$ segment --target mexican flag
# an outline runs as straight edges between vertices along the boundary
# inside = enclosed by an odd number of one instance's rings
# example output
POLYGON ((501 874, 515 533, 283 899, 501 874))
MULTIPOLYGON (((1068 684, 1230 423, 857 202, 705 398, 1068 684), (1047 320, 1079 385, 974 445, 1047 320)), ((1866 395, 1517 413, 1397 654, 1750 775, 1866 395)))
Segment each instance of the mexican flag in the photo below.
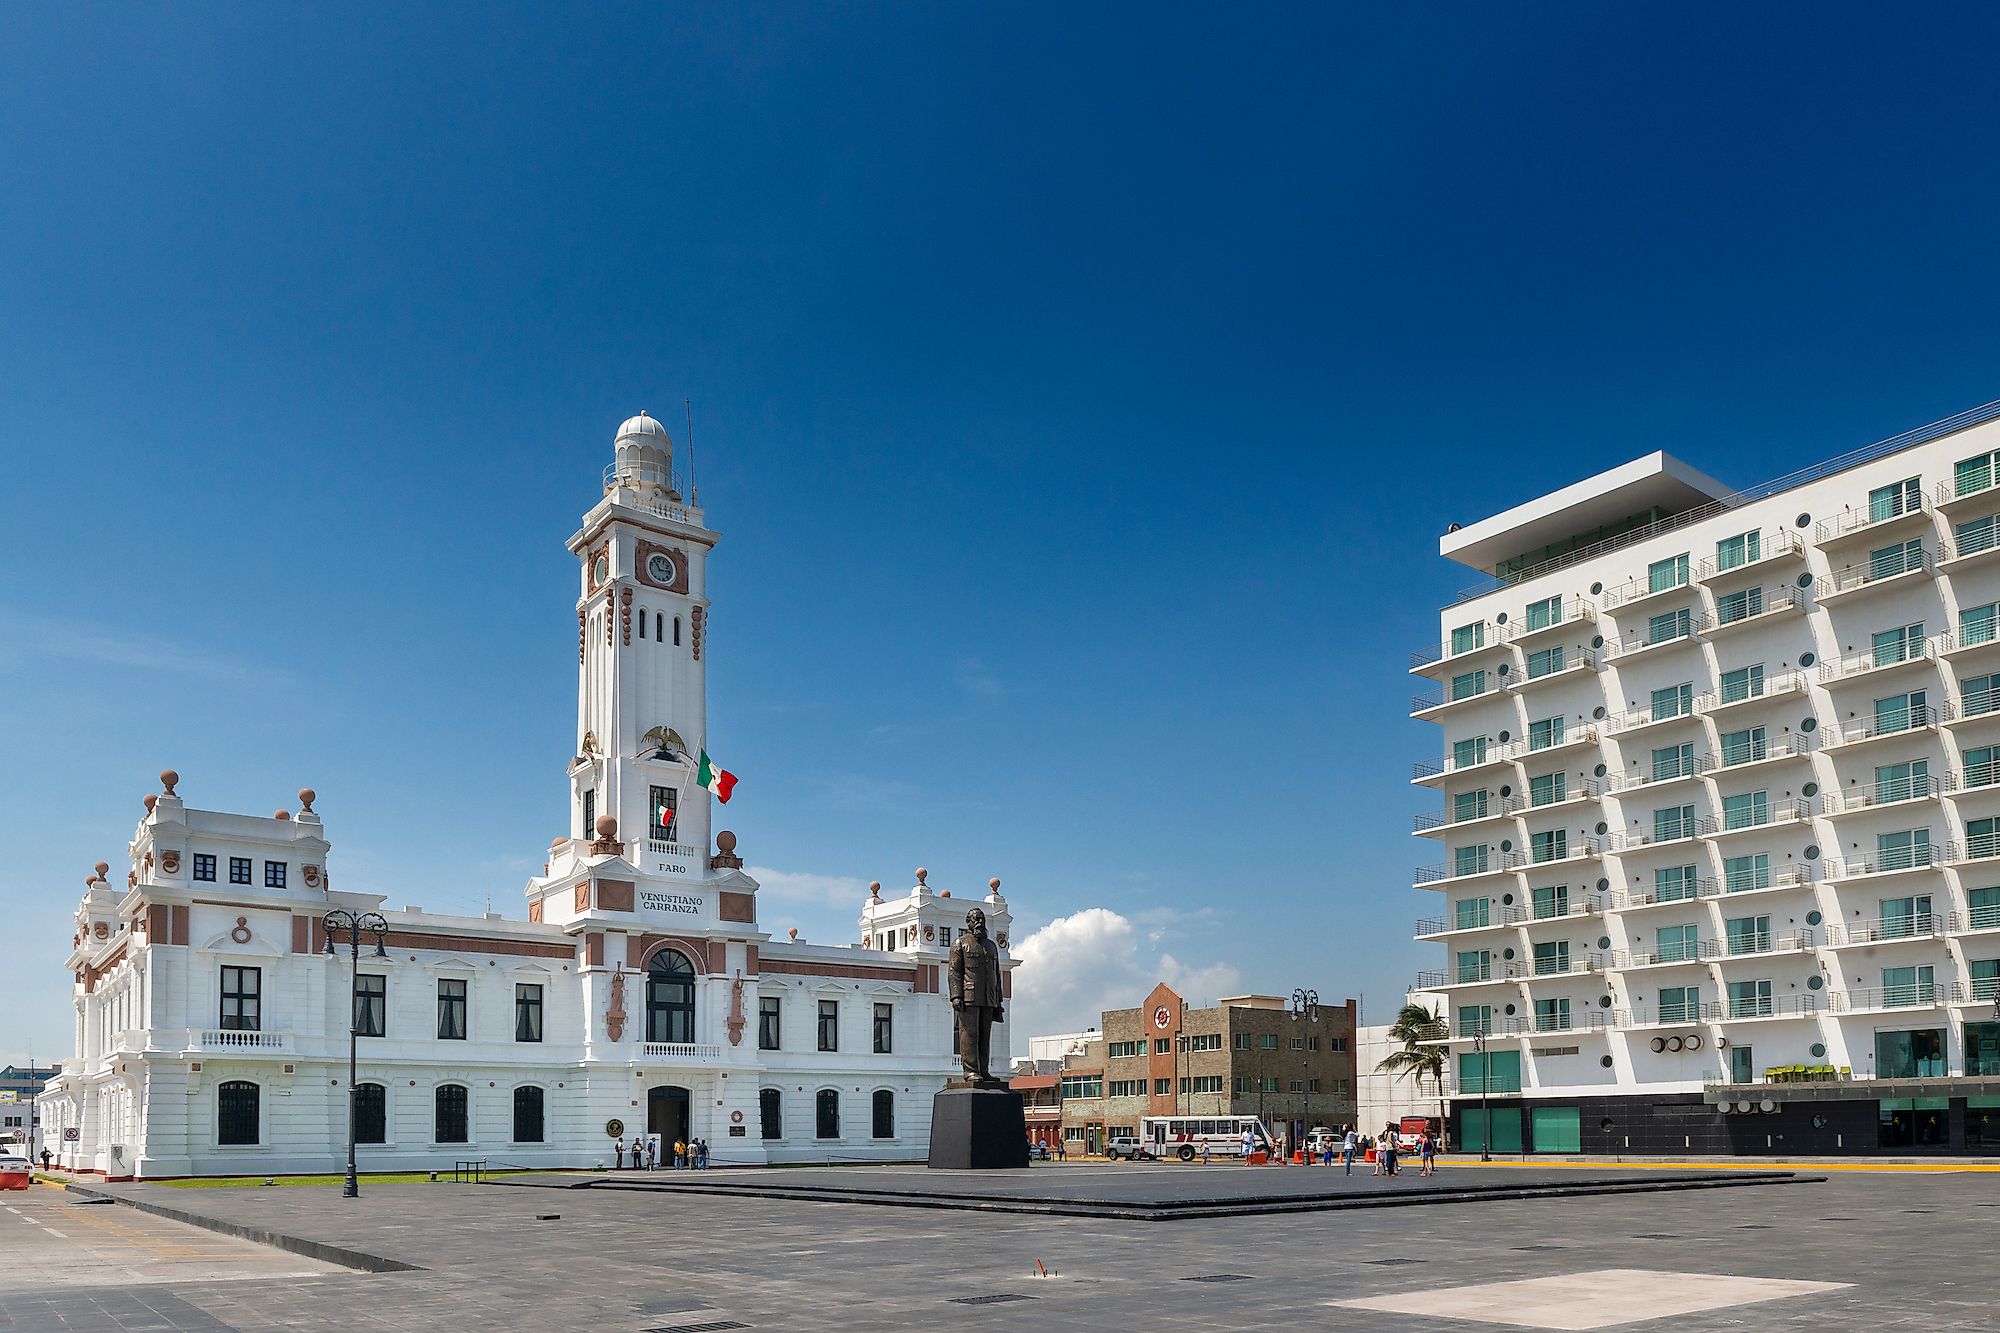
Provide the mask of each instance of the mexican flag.
POLYGON ((722 803, 727 804, 738 780, 735 775, 715 765, 704 748, 701 752, 696 781, 698 785, 708 790, 722 803))
POLYGON ((656 811, 655 823, 658 827, 667 828, 672 825, 676 813, 673 808, 661 802, 656 811))

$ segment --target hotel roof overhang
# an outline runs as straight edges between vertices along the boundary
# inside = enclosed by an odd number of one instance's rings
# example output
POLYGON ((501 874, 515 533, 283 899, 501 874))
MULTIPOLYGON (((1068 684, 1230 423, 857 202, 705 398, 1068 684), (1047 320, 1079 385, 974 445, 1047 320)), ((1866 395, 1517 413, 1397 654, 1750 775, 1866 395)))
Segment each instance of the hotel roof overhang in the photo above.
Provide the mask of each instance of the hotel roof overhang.
POLYGON ((1655 509, 1669 516, 1726 499, 1736 492, 1666 453, 1657 451, 1446 534, 1440 540, 1441 555, 1490 574, 1505 560, 1655 509))

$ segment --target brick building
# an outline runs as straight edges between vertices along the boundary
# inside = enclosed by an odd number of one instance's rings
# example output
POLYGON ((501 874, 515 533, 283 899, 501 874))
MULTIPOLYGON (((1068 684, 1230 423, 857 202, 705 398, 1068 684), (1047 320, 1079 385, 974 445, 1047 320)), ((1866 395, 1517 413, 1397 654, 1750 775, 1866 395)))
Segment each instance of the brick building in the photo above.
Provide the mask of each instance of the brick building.
POLYGON ((1062 1131, 1071 1151, 1098 1152, 1107 1137, 1137 1133, 1145 1116, 1255 1115, 1265 1120, 1275 1138, 1284 1141, 1302 1132, 1308 1108, 1313 1125, 1341 1126, 1356 1121, 1355 1007, 1352 999, 1336 1005, 1322 1004, 1313 1023, 1294 1017, 1283 997, 1251 995, 1222 998, 1215 1007, 1194 1009, 1162 982, 1135 1008, 1104 1011, 1097 1034, 1065 1062, 1059 1078, 1062 1131))

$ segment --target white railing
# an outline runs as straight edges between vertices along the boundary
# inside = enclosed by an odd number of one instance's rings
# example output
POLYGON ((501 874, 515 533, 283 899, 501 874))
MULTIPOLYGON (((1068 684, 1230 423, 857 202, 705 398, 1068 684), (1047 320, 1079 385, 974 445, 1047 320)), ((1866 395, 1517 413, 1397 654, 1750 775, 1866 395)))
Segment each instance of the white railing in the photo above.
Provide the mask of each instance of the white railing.
POLYGON ((1621 912, 1694 901, 1718 896, 1722 892, 1719 881, 1712 878, 1700 878, 1684 888, 1675 888, 1663 892, 1658 889, 1613 892, 1607 899, 1607 906, 1612 910, 1621 912))
POLYGON ((1830 816, 1844 815, 1888 805, 1931 798, 1955 789, 1957 779, 1948 770, 1933 774, 1914 775, 1907 778, 1880 781, 1844 794, 1827 795, 1821 798, 1823 813, 1830 816))
POLYGON ((1656 712, 1651 709, 1635 710, 1610 716, 1602 723, 1608 735, 1617 735, 1657 725, 1698 720, 1698 715, 1691 700, 1687 708, 1669 713, 1656 712))
POLYGON ((1727 613, 1735 608, 1734 594, 1717 599, 1717 612, 1711 633, 1718 633, 1757 622, 1767 617, 1789 613, 1803 608, 1803 596, 1792 589, 1779 588, 1767 590, 1751 605, 1747 597, 1743 602, 1741 611, 1733 615, 1727 613))
POLYGON ((1653 585, 1652 578, 1648 575, 1634 578, 1602 595, 1605 608, 1614 610, 1622 606, 1629 606, 1642 603, 1656 597, 1663 597, 1692 586, 1693 578, 1681 579, 1659 586, 1653 585))
POLYGON ((1994 491, 1996 485, 2000 485, 2000 475, 1989 469, 1984 479, 1961 484, 1956 480, 1938 482, 1934 489, 1935 502, 1940 506, 1948 505, 1994 491))
POLYGON ((1911 574, 1936 572, 1934 560, 1929 548, 1921 548, 1915 556, 1900 555, 1893 559, 1872 560, 1847 566, 1832 573, 1830 595, 1839 595, 1911 574))
POLYGON ((1758 700, 1786 696, 1797 692, 1804 684, 1803 676, 1796 672, 1787 672, 1776 676, 1765 678, 1754 691, 1747 688, 1735 691, 1720 689, 1696 696, 1694 703, 1697 712, 1707 713, 1758 700))
POLYGON ((1511 678, 1510 688, 1517 693, 1546 681, 1554 680, 1575 672, 1600 670, 1603 660, 1601 651, 1587 647, 1568 647, 1563 650, 1560 664, 1539 672, 1534 672, 1532 660, 1520 676, 1511 678))
POLYGON ((1755 957, 1772 954, 1795 952, 1815 946, 1810 932, 1774 936, 1766 931, 1746 936, 1722 936, 1723 949, 1721 957, 1725 959, 1755 957))
POLYGON ((1942 545, 1940 553, 1940 563, 1948 563, 1991 554, 2000 549, 2000 536, 1992 533, 1984 533, 1965 540, 1947 540, 1942 545))
POLYGON ((1505 686, 1504 679, 1496 674, 1490 674, 1480 683, 1479 688, 1461 693, 1457 692, 1450 686, 1414 695, 1411 701, 1411 710, 1414 715, 1439 709, 1451 705, 1470 702, 1499 694, 1505 686))
POLYGON ((1692 642, 1711 628, 1711 619, 1705 612, 1696 612, 1683 617, 1676 617, 1672 630, 1655 637, 1652 626, 1625 635, 1620 641, 1618 650, 1621 655, 1631 655, 1677 643, 1692 642))
POLYGON ((1954 718, 1950 704, 1928 704, 1901 708, 1872 720, 1861 720, 1843 725, 1835 724, 1827 726, 1828 737, 1825 743, 1828 747, 1842 746, 1935 727, 1954 718))
POLYGON ((1567 784, 1561 794, 1546 800, 1535 800, 1531 782, 1530 791, 1502 798, 1501 807, 1504 813, 1512 815, 1556 808, 1576 801, 1597 799, 1603 795, 1603 783, 1597 778, 1581 778, 1567 784))
POLYGON ((1590 916, 1603 910, 1602 900, 1592 894, 1582 894, 1557 904, 1561 910, 1547 910, 1536 904, 1509 906, 1501 908, 1501 918, 1504 925, 1518 925, 1541 921, 1590 916))
POLYGON ((1934 982, 1916 982, 1887 986, 1852 988, 1845 991, 1835 991, 1829 997, 1829 1008, 1835 1012, 1936 1006, 1947 994, 1934 982))
POLYGON ((1720 945, 1716 939, 1697 939, 1694 943, 1653 951, 1617 951, 1612 954, 1613 969, 1627 969, 1704 962, 1720 955, 1720 945))
POLYGON ((1913 498, 1899 497, 1891 508, 1878 515, 1872 507, 1865 509, 1850 508, 1819 522, 1815 529, 1815 541, 1821 545, 1907 518, 1928 513, 1930 509, 1928 498, 1919 490, 1913 498))
POLYGON ((1942 843, 1919 845, 1882 852, 1871 858, 1834 859, 1827 862, 1827 879, 1834 880, 1863 876, 1938 869, 1944 862, 1958 859, 1957 844, 1942 843))
POLYGON ((1937 637, 1920 642, 1912 648, 1904 647, 1891 654, 1871 653, 1857 654, 1822 663, 1819 669, 1820 681, 1825 682, 1848 679, 1909 664, 1933 660, 1936 652, 1937 637))
POLYGON ((643 1056, 648 1059, 661 1059, 686 1063, 710 1063, 722 1060, 723 1048, 718 1045, 679 1043, 659 1043, 647 1042, 642 1045, 643 1056))
POLYGON ((1829 924, 1825 929, 1828 944, 1834 946, 1871 944, 1901 940, 1915 940, 1936 938, 1944 933, 1948 923, 1945 917, 1928 912, 1901 917, 1881 917, 1848 923, 1829 924))
POLYGON ((1701 561, 1696 571, 1696 581, 1706 582, 1777 559, 1803 556, 1803 544, 1797 534, 1787 529, 1775 529, 1758 534, 1758 552, 1753 556, 1747 555, 1726 566, 1721 564, 1719 556, 1711 556, 1701 561))
POLYGON ((1765 740, 1738 747, 1734 754, 1726 743, 1720 752, 1721 768, 1726 771, 1762 763, 1807 756, 1814 746, 1810 735, 1803 734, 1774 741, 1765 740))
POLYGON ((1698 821, 1699 834, 1709 837, 1793 823, 1808 818, 1810 814, 1810 802, 1802 799, 1769 803, 1765 807, 1714 816, 1703 816, 1698 821))
POLYGON ((1552 633, 1572 624, 1594 622, 1596 614, 1594 605, 1580 597, 1572 597, 1561 604, 1559 618, 1542 625, 1529 625, 1525 619, 1501 627, 1502 640, 1516 642, 1546 633, 1552 633))
POLYGON ((1678 763, 1669 771, 1647 770, 1638 774, 1614 776, 1606 780, 1608 790, 1616 793, 1704 776, 1715 769, 1715 757, 1705 753, 1694 756, 1692 762, 1687 764, 1678 763))
POLYGON ((1930 640, 1934 655, 1947 657, 1979 648, 2000 645, 2000 625, 1988 625, 1968 631, 1962 625, 1943 631, 1930 640))
POLYGON ((201 1050, 237 1050, 279 1052, 289 1052, 292 1048, 292 1037, 291 1033, 227 1029, 212 1029, 196 1031, 192 1045, 201 1050))

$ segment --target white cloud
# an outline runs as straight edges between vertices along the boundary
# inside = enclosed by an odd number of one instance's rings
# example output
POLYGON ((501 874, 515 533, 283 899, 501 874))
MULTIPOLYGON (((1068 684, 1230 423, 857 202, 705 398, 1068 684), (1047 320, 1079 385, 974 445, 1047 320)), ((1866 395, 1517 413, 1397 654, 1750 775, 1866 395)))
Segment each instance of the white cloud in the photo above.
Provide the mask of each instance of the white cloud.
MULTIPOLYGON (((1029 1036, 1078 1030, 1099 1025, 1102 1010, 1137 1006, 1156 982, 1164 981, 1192 1002, 1207 1001, 1237 989, 1241 980, 1236 968, 1223 962, 1192 969, 1168 953, 1142 949, 1142 933, 1132 920, 1107 908, 1090 908, 1053 921, 1013 944, 1012 952, 1021 961, 1013 977, 1014 1006, 1008 1016, 1010 1037, 1017 1053, 1025 1054, 1029 1036)), ((1159 931, 1147 931, 1144 943, 1158 943, 1159 931)))
POLYGON ((745 866, 745 872, 759 882, 761 898, 798 909, 839 908, 857 916, 868 895, 868 882, 857 877, 820 874, 809 872, 789 872, 769 867, 745 866))

